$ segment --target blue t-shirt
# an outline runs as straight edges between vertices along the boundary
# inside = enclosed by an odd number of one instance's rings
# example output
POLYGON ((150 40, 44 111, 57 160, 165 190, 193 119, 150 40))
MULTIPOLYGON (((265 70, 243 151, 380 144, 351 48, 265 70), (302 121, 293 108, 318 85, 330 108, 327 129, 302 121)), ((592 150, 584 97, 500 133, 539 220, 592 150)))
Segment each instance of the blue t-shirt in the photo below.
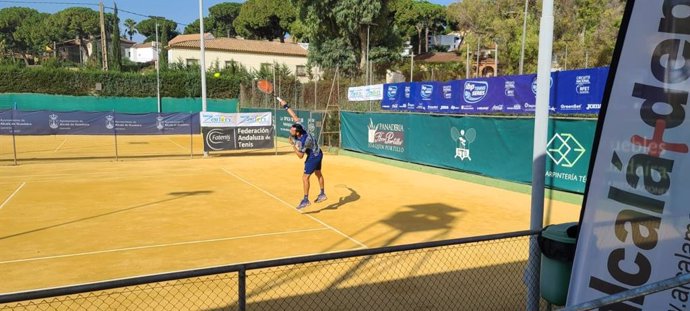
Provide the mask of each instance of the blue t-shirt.
POLYGON ((322 154, 317 142, 314 138, 312 134, 307 133, 298 138, 296 143, 297 149, 301 152, 307 154, 307 159, 321 156, 322 154))

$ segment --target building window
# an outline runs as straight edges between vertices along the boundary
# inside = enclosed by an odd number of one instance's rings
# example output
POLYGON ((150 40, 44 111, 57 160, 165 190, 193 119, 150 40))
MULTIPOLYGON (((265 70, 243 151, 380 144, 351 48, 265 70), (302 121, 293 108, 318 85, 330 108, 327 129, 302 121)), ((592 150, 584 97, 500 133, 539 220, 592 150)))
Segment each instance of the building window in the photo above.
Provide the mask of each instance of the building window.
POLYGON ((225 68, 230 68, 228 69, 236 70, 237 68, 237 62, 233 60, 229 60, 231 61, 225 61, 225 68))
POLYGON ((186 59, 186 65, 189 66, 198 66, 199 64, 199 60, 197 59, 186 59))
POLYGON ((307 76, 307 73, 306 66, 302 65, 297 65, 296 68, 296 72, 295 70, 296 76, 301 77, 307 76))

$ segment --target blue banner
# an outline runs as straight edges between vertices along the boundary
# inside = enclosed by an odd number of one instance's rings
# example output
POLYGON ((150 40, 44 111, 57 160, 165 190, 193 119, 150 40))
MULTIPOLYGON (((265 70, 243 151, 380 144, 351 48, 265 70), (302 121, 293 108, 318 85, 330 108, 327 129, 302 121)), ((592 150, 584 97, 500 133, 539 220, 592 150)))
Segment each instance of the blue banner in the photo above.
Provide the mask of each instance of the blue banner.
MULTIPOLYGON (((381 103, 382 110, 441 113, 488 114, 494 113, 513 114, 533 114, 536 108, 536 74, 505 76, 490 78, 480 78, 442 82, 429 81, 425 82, 402 83, 384 84, 384 97, 381 103)), ((550 113, 561 114, 598 114, 608 73, 608 67, 552 72, 550 82, 550 113)))
POLYGON ((111 135, 115 134, 132 135, 158 135, 199 134, 200 130, 198 114, 178 113, 164 113, 132 114, 105 112, 87 112, 77 111, 69 112, 47 111, 27 111, 7 110, 0 112, 0 135, 50 135, 111 135))
POLYGON ((598 112, 600 108, 608 72, 608 68, 594 68, 582 70, 557 72, 557 82, 555 102, 556 110, 560 113, 567 113, 590 114, 598 112))

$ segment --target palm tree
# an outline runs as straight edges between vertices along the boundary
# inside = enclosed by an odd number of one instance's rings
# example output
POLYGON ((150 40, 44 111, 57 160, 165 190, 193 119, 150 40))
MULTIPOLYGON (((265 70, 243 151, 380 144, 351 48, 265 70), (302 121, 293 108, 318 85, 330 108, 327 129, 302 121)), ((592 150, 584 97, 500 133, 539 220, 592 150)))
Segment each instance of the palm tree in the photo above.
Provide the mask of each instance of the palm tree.
POLYGON ((128 18, 124 21, 124 25, 126 28, 126 29, 125 33, 128 35, 130 40, 132 40, 133 36, 133 35, 137 33, 137 31, 135 28, 135 27, 137 23, 133 20, 128 18))

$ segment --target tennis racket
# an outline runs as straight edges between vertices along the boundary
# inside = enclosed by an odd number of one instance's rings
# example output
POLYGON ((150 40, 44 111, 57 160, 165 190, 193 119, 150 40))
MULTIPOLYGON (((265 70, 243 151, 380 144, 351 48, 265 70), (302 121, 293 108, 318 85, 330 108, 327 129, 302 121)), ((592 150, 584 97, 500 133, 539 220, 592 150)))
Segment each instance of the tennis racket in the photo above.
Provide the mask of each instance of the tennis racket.
POLYGON ((270 81, 263 79, 262 80, 258 80, 256 83, 257 87, 262 93, 273 96, 275 98, 280 102, 283 100, 279 97, 274 95, 273 92, 274 90, 273 85, 270 81))

